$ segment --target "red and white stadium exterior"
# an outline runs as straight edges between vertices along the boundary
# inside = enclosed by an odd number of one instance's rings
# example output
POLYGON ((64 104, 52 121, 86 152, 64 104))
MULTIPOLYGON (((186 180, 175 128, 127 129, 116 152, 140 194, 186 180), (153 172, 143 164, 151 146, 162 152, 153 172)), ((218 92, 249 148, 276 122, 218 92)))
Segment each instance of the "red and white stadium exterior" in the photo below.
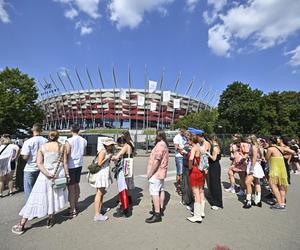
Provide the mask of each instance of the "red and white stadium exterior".
POLYGON ((199 100, 194 99, 190 97, 171 92, 169 101, 163 102, 163 91, 158 90, 152 93, 149 93, 142 89, 96 89, 92 90, 88 90, 72 91, 49 96, 39 102, 46 114, 44 122, 45 129, 63 129, 68 128, 71 124, 75 123, 79 124, 81 128, 88 129, 92 129, 105 127, 128 128, 132 129, 153 128, 169 128, 172 123, 174 123, 189 113, 196 112, 207 107, 204 103, 199 100), (174 108, 174 99, 180 100, 180 108, 174 108))

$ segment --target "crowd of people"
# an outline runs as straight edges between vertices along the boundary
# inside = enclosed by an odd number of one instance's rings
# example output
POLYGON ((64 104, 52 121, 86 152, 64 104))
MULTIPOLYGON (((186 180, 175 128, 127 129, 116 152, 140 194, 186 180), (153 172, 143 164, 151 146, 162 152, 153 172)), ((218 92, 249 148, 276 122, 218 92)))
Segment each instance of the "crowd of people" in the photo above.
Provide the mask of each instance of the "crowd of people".
MULTIPOLYGON (((69 202, 69 209, 62 216, 66 218, 75 218, 78 214, 78 202, 80 195, 80 181, 82 169, 84 164, 83 159, 88 141, 79 135, 79 128, 76 124, 71 127, 72 136, 63 144, 59 142, 59 131, 50 131, 47 139, 41 136, 42 128, 41 124, 34 124, 32 128, 32 137, 25 141, 21 149, 11 141, 10 135, 5 134, 1 137, 0 150, 0 197, 3 197, 4 186, 7 181, 10 196, 14 193, 13 180, 16 159, 21 158, 26 164, 23 171, 23 185, 25 197, 25 204, 19 214, 21 218, 20 222, 11 228, 14 234, 24 234, 26 222, 31 219, 48 216, 46 227, 50 228, 55 224, 54 214, 64 209, 69 202)), ((225 191, 235 194, 238 188, 237 195, 246 197, 243 208, 248 209, 254 206, 262 207, 262 186, 269 191, 268 197, 271 201, 271 209, 283 211, 286 209, 286 195, 290 181, 290 172, 300 173, 299 157, 300 149, 296 140, 288 141, 282 137, 257 138, 254 134, 243 138, 240 134, 235 134, 230 145, 230 156, 231 164, 228 170, 228 175, 230 186, 225 191), (239 185, 236 184, 235 174, 239 175, 239 185)), ((221 174, 221 147, 215 134, 207 136, 201 129, 183 127, 174 138, 176 174, 176 191, 181 197, 181 203, 190 210, 191 216, 186 219, 193 223, 201 223, 205 216, 206 198, 214 211, 223 209, 221 174)), ((133 169, 133 159, 136 154, 136 150, 129 131, 124 131, 116 142, 111 138, 105 139, 93 162, 96 167, 93 171, 89 167, 88 181, 96 190, 94 201, 94 221, 105 221, 109 218, 105 214, 110 208, 103 207, 103 200, 108 188, 113 182, 113 174, 117 181, 119 207, 113 217, 129 217, 132 212, 135 187, 133 169)), ((155 145, 150 154, 147 166, 147 176, 152 205, 151 216, 144 221, 147 223, 161 222, 165 209, 165 191, 164 186, 169 164, 169 147, 164 130, 158 130, 156 134, 155 145)))

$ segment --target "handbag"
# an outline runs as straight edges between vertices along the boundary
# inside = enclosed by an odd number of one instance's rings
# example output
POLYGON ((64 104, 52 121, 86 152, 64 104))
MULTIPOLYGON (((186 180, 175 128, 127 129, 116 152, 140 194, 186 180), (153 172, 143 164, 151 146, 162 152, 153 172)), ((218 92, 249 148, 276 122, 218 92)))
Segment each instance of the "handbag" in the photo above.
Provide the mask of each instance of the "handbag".
POLYGON ((95 174, 93 174, 89 172, 87 175, 88 183, 92 185, 94 185, 96 181, 95 174))
POLYGON ((201 171, 203 171, 209 167, 208 157, 205 153, 201 153, 200 158, 200 164, 199 162, 198 169, 201 171))
POLYGON ((64 148, 63 146, 60 146, 60 153, 55 170, 54 171, 54 179, 52 185, 53 189, 62 189, 66 188, 67 184, 67 179, 66 177, 62 177, 56 178, 55 177, 62 161, 63 156, 64 148))
POLYGON ((95 174, 100 171, 101 168, 99 166, 97 161, 96 160, 99 154, 99 152, 92 161, 90 165, 87 167, 89 171, 91 174, 95 174))
POLYGON ((131 178, 133 175, 133 158, 124 158, 123 161, 123 171, 125 178, 131 178))
POLYGON ((57 189, 66 188, 67 184, 67 178, 65 177, 60 177, 62 178, 58 178, 54 179, 53 186, 54 189, 57 189))

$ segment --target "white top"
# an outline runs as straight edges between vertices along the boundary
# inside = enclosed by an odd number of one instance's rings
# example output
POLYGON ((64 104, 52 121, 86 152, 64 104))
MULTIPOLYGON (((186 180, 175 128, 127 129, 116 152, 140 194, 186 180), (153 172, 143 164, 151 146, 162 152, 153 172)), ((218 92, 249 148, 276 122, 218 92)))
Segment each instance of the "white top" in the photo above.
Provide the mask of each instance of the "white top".
POLYGON ((83 165, 83 158, 87 144, 87 140, 82 137, 78 135, 73 135, 72 137, 67 139, 67 141, 69 144, 71 148, 71 151, 70 156, 68 160, 68 168, 75 168, 82 167, 83 165))
MULTIPOLYGON (((187 143, 187 141, 186 137, 184 137, 180 134, 178 134, 174 137, 173 142, 174 144, 178 144, 181 149, 183 149, 184 148, 186 143, 187 143)), ((180 152, 176 150, 175 158, 176 157, 184 157, 179 153, 180 152)))
POLYGON ((14 156, 16 152, 15 146, 14 144, 10 144, 8 145, 1 145, 0 148, 0 152, 4 149, 0 156, 0 176, 3 176, 11 172, 11 167, 10 165, 12 157, 14 157, 14 156))
POLYGON ((45 144, 48 140, 45 138, 41 136, 33 136, 33 137, 25 141, 21 150, 21 155, 28 156, 29 156, 29 159, 28 159, 24 169, 25 172, 31 172, 38 171, 38 169, 36 161, 37 156, 37 152, 41 145, 45 144))

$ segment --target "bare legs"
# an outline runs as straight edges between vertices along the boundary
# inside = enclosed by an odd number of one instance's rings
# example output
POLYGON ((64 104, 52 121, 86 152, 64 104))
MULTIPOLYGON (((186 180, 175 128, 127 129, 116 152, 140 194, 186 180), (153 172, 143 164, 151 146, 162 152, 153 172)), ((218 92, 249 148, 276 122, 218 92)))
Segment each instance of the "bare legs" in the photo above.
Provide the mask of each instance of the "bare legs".
POLYGON ((274 184, 270 184, 270 186, 275 197, 279 205, 284 206, 285 204, 286 189, 285 187, 274 184))
POLYGON ((261 191, 260 180, 259 178, 255 178, 252 174, 247 176, 245 181, 246 187, 246 202, 244 206, 244 208, 250 208, 251 206, 252 187, 252 183, 256 184, 255 185, 255 196, 254 203, 259 206, 261 207, 261 191))
POLYGON ((152 195, 152 199, 154 207, 155 214, 156 213, 160 213, 164 206, 165 195, 165 191, 163 190, 161 191, 160 191, 159 195, 152 195))
POLYGON ((4 185, 5 176, 0 176, 0 195, 2 196, 3 195, 4 185))
POLYGON ((2 195, 3 194, 5 182, 7 181, 8 183, 9 192, 10 194, 13 193, 14 190, 13 185, 13 177, 14 171, 11 171, 10 173, 4 176, 0 176, 0 195, 2 195))
POLYGON ((7 176, 8 186, 9 189, 9 193, 13 193, 14 192, 13 183, 13 179, 14 171, 11 171, 7 176))
POLYGON ((194 215, 195 216, 186 218, 191 222, 202 222, 202 217, 204 217, 204 207, 205 205, 204 192, 202 187, 192 187, 192 189, 195 201, 194 206, 194 215))
POLYGON ((71 185, 68 186, 69 195, 70 209, 70 214, 75 213, 76 213, 76 207, 79 197, 80 192, 80 188, 78 183, 71 185))
POLYGON ((103 202, 103 196, 104 196, 106 192, 105 188, 97 188, 94 201, 95 217, 98 217, 100 215, 101 209, 103 202))

